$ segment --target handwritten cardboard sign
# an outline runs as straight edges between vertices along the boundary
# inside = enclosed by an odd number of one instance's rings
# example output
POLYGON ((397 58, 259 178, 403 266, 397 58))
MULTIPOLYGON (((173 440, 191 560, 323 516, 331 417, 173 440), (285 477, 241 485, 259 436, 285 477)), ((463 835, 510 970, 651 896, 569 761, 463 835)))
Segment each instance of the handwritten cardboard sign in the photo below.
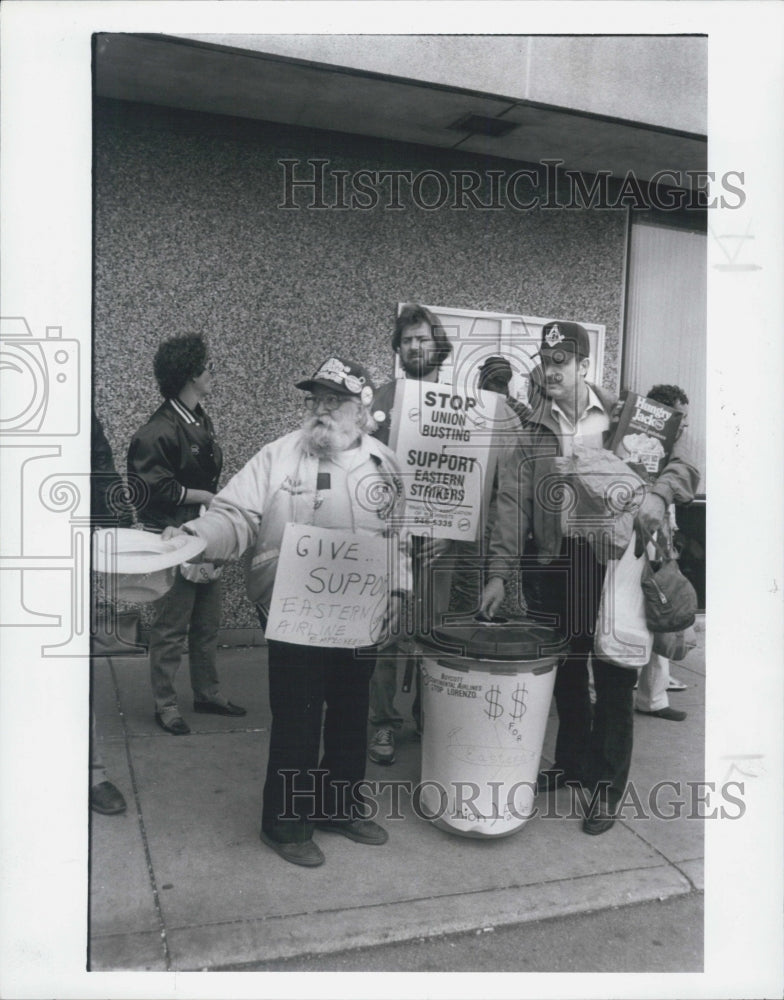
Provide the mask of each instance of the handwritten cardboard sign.
POLYGON ((349 648, 372 645, 379 640, 387 609, 390 568, 388 550, 389 542, 384 537, 360 534, 347 530, 288 523, 284 532, 265 634, 268 639, 314 646, 349 648))
POLYGON ((462 393, 448 385, 405 379, 397 382, 390 435, 390 445, 396 453, 403 469, 407 520, 412 534, 426 533, 436 537, 472 541, 478 537, 492 484, 495 456, 493 449, 493 428, 503 399, 497 393, 488 392, 462 393))

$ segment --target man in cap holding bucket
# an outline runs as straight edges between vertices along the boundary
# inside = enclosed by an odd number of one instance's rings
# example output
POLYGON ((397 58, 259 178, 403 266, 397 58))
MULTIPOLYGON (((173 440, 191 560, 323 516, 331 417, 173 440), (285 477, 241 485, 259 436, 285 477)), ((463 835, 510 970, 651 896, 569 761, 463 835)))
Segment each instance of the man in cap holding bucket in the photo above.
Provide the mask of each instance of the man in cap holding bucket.
MULTIPOLYGON (((266 627, 286 522, 354 531, 360 551, 363 536, 389 537, 401 567, 390 567, 391 577, 399 569, 400 588, 390 591, 387 618, 394 632, 409 588, 405 544, 396 533, 404 501, 400 468, 393 453, 368 433, 377 427, 370 412, 375 388, 365 367, 333 355, 310 378, 296 384, 305 393, 306 416, 299 429, 264 446, 217 495, 206 513, 183 527, 206 542, 204 559, 223 562, 250 550, 246 588, 266 627)), ((375 662, 374 650, 311 646, 268 639, 270 701, 272 712, 269 755, 263 798, 261 839, 288 862, 311 868, 323 863, 325 857, 312 839, 314 828, 339 833, 360 844, 381 845, 389 839, 384 828, 364 817, 365 803, 359 786, 364 779, 367 747, 368 684, 375 662), (324 703, 324 757, 318 761, 324 703)))
MULTIPOLYGON (((538 377, 543 394, 517 441, 507 446, 499 462, 498 511, 491 538, 488 577, 482 599, 482 610, 491 617, 499 609, 505 594, 505 583, 519 568, 530 529, 538 565, 539 605, 535 610, 556 615, 559 629, 570 639, 570 653, 557 669, 555 693, 559 724, 553 770, 539 774, 539 791, 551 791, 571 781, 596 790, 582 828, 587 834, 600 834, 611 828, 627 784, 633 744, 633 689, 637 672, 602 660, 591 652, 605 569, 587 540, 571 533, 568 519, 544 505, 542 485, 553 470, 553 457, 570 455, 578 441, 581 447, 602 449, 615 400, 606 391, 587 382, 591 341, 585 328, 578 323, 557 321, 543 326, 538 377), (592 710, 589 692, 588 663, 590 654, 597 700, 592 710)), ((636 517, 651 532, 660 526, 668 503, 693 499, 698 472, 676 454, 645 495, 636 517)), ((531 564, 524 562, 526 576, 531 564)))

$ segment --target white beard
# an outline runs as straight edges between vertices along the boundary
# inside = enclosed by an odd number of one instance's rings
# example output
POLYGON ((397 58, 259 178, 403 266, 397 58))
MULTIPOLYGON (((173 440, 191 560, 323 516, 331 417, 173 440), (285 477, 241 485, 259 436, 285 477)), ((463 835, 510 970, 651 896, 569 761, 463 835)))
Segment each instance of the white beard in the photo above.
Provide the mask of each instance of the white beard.
POLYGON ((318 457, 327 457, 344 451, 352 446, 361 434, 357 426, 341 426, 331 418, 327 417, 328 424, 320 422, 325 418, 314 415, 306 418, 303 424, 303 444, 307 452, 318 457))

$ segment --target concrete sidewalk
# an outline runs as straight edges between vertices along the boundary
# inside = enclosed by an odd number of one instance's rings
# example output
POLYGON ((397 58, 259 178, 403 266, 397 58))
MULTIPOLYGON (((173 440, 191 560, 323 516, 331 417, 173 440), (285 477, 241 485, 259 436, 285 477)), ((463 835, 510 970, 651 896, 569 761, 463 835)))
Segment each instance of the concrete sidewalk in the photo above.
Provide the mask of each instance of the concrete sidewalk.
MULTIPOLYGON (((400 796, 403 819, 385 821, 391 840, 383 848, 366 847, 329 834, 315 833, 328 861, 312 871, 285 863, 258 840, 269 721, 265 647, 220 649, 220 669, 224 693, 249 709, 244 719, 193 715, 185 662, 178 676, 180 706, 193 734, 172 738, 154 724, 146 657, 99 658, 93 662, 94 701, 99 737, 110 777, 126 796, 129 811, 119 816, 91 817, 90 966, 92 970, 202 970, 351 948, 530 921, 691 893, 703 888, 703 821, 693 818, 689 783, 703 780, 704 714, 704 634, 699 620, 699 646, 672 671, 689 685, 685 692, 670 695, 671 704, 690 713, 681 723, 636 715, 632 779, 643 806, 657 781, 681 782, 680 796, 665 787, 658 800, 665 814, 676 797, 685 803, 678 818, 638 818, 631 806, 613 829, 598 837, 585 836, 578 816, 570 814, 570 790, 559 790, 556 801, 561 818, 535 817, 510 837, 476 840, 452 835, 417 817, 407 796, 400 796)), ((407 727, 398 741, 397 761, 391 768, 368 764, 368 779, 419 781, 420 742, 407 727)), ((551 709, 543 760, 551 762, 556 720, 551 709)))

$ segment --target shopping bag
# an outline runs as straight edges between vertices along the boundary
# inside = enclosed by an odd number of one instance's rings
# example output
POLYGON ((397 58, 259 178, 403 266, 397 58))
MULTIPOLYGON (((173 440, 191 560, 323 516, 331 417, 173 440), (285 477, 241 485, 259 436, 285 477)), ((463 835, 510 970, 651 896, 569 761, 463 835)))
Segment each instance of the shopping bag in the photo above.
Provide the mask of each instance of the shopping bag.
POLYGON ((653 633, 653 652, 672 661, 680 661, 698 644, 691 628, 686 630, 675 632, 659 632, 653 633))
POLYGON ((647 626, 653 633, 675 633, 683 631, 694 624, 698 607, 697 593, 689 580, 683 575, 673 554, 662 546, 658 538, 641 529, 643 540, 654 547, 656 558, 652 561, 646 557, 641 581, 647 626))
POLYGON ((618 666, 636 669, 645 666, 650 658, 653 644, 653 637, 646 624, 644 599, 641 584, 642 575, 647 562, 644 552, 640 557, 635 555, 635 535, 633 535, 620 559, 610 559, 607 564, 594 637, 594 652, 600 658, 618 666))
MULTIPOLYGON (((644 481, 612 452, 605 449, 588 447, 578 440, 574 444, 571 455, 553 458, 552 463, 554 474, 543 487, 560 501, 557 508, 558 516, 566 516, 569 534, 586 538, 592 546, 596 558, 602 563, 608 563, 610 559, 619 559, 626 550, 634 529, 634 519, 645 496, 644 481)), ((547 507, 548 497, 539 496, 539 500, 547 507)))

